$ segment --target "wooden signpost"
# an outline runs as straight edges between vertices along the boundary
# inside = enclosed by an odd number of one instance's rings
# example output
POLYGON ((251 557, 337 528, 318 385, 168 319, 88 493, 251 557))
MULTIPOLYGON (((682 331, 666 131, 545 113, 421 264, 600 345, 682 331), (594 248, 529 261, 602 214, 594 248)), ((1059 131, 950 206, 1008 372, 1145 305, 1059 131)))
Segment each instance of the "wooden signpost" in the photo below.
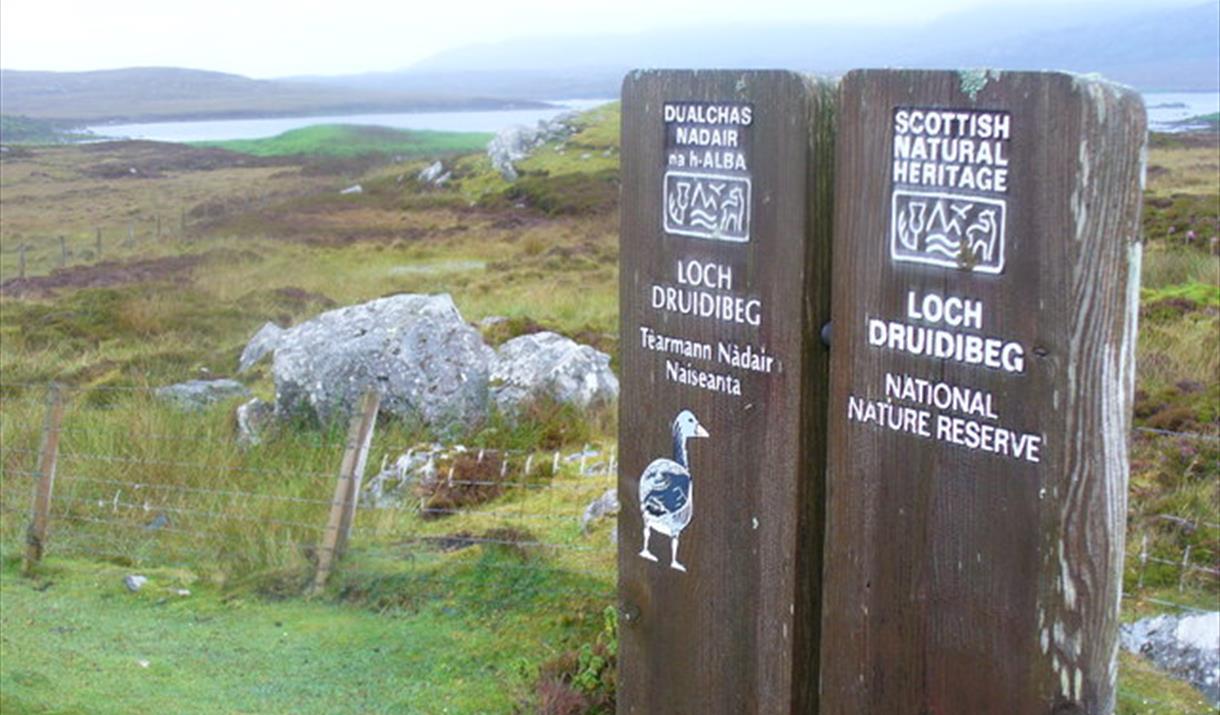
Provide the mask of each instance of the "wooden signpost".
POLYGON ((821 515, 827 352, 817 336, 828 316, 829 230, 834 101, 831 88, 792 72, 633 72, 624 82, 622 111, 621 334, 619 589, 621 614, 618 689, 619 713, 784 713, 809 711, 816 701, 821 515))
POLYGON ((1113 712, 1127 480, 1127 454, 1140 257, 1139 223, 1145 114, 1137 95, 1105 83, 1064 74, 859 71, 842 80, 836 166, 833 319, 820 712, 825 715, 869 713, 1107 715, 1113 712))

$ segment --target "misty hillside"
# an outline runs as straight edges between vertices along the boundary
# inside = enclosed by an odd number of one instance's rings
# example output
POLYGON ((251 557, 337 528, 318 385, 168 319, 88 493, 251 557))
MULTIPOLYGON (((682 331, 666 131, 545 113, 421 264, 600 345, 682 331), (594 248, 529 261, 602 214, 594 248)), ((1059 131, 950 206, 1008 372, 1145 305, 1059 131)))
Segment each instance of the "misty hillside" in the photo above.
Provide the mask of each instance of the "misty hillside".
POLYGON ((894 66, 944 68, 984 66, 1001 69, 1060 69, 1099 74, 1144 90, 1220 90, 1220 2, 1213 0, 1195 5, 1149 9, 1135 2, 1029 8, 1012 6, 969 10, 933 19, 921 26, 828 24, 773 26, 701 26, 652 30, 630 35, 555 36, 523 38, 441 52, 403 71, 308 79, 315 82, 370 89, 424 92, 452 91, 522 97, 615 97, 623 73, 635 67, 693 67, 788 68, 834 75, 856 67, 894 66))
POLYGON ((233 74, 173 68, 135 68, 87 72, 51 72, 0 70, 0 104, 5 114, 52 120, 86 122, 253 117, 387 111, 412 111, 457 109, 486 109, 520 106, 524 103, 436 94, 354 88, 275 80, 256 80, 233 74))

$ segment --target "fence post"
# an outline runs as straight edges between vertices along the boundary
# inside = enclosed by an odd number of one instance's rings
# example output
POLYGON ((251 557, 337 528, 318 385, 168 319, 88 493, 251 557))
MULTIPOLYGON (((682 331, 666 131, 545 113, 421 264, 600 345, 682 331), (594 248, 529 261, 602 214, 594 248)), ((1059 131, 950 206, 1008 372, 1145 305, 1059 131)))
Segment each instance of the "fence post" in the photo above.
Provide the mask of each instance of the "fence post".
POLYGON ((95 231, 95 252, 97 259, 100 259, 102 255, 102 232, 100 227, 97 227, 95 231))
POLYGON ((59 267, 64 268, 67 263, 67 253, 66 240, 64 236, 60 235, 58 238, 60 247, 60 256, 59 267))
POLYGON ((861 70, 843 77, 835 175, 831 368, 820 693, 820 713, 1020 713, 1024 715, 1099 715, 1113 713, 1124 544, 1140 264, 1140 214, 1146 117, 1139 95, 1102 81, 1055 72, 861 70))
POLYGON ((39 452, 38 480, 34 487, 31 511, 31 520, 27 533, 27 544, 23 566, 23 574, 30 575, 35 565, 41 560, 45 550, 50 516, 50 508, 57 463, 60 434, 65 405, 61 389, 57 384, 52 384, 48 390, 46 411, 39 452))
POLYGON ((374 430, 376 416, 379 408, 380 395, 371 388, 363 397, 350 422, 345 451, 341 463, 332 501, 327 525, 318 553, 318 565, 311 591, 315 593, 323 589, 336 560, 340 557, 345 548, 353 521, 361 482, 374 430))

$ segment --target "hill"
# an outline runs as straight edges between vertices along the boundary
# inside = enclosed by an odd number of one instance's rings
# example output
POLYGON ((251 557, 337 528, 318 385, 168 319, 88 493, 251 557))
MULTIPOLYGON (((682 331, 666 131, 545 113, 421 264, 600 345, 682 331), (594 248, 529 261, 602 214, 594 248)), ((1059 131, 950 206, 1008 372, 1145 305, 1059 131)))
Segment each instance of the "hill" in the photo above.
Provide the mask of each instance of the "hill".
POLYGON ((994 5, 933 18, 921 24, 809 24, 706 26, 656 29, 629 35, 543 36, 464 47, 439 53, 403 71, 304 80, 354 88, 419 92, 446 90, 537 98, 616 96, 623 73, 636 67, 743 68, 782 67, 833 75, 856 67, 899 66, 939 68, 988 67, 999 69, 1061 69, 1102 75, 1147 91, 1215 91, 1220 89, 1220 2, 1212 1, 1194 5, 1151 9, 1139 4, 1116 2, 1105 5, 1029 6, 994 5))
POLYGON ((39 119, 84 123, 254 117, 381 112, 429 111, 515 108, 536 105, 528 102, 425 93, 409 93, 275 80, 256 80, 232 74, 175 68, 132 68, 86 72, 56 72, 0 70, 0 101, 5 113, 39 119))

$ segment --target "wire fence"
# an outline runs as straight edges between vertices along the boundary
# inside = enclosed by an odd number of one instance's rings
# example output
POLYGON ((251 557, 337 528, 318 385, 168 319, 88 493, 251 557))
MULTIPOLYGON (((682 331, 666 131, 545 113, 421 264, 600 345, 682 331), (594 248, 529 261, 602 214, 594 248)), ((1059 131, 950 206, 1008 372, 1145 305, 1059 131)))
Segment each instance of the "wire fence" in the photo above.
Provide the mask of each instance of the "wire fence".
MULTIPOLYGON (((352 433, 289 431, 243 447, 225 411, 184 412, 143 387, 107 388, 122 399, 90 401, 86 393, 68 396, 61 421, 52 425, 47 386, 2 384, 0 388, 0 536, 8 546, 24 544, 38 506, 30 501, 50 465, 56 476, 46 506, 49 528, 41 543, 51 556, 102 560, 138 569, 162 567, 213 568, 258 575, 276 587, 307 592, 331 554, 330 589, 387 611, 464 594, 466 610, 495 608, 514 599, 554 599, 602 604, 613 601, 617 549, 612 518, 618 459, 613 447, 589 444, 578 450, 526 451, 413 443, 392 429, 375 431, 364 447, 365 477, 343 472, 355 444, 352 433), (349 493, 339 489, 345 476, 356 480, 349 493), (50 443, 55 443, 54 462, 47 462, 50 443)), ((1196 612, 1220 605, 1220 526, 1185 508, 1176 511, 1132 511, 1128 526, 1123 606, 1139 614, 1196 612)), ((1220 448, 1219 435, 1137 428, 1132 435, 1133 465, 1168 458, 1157 468, 1180 467, 1183 453, 1204 476, 1178 475, 1182 480, 1208 479, 1220 448)), ((1119 698, 1146 707, 1168 705, 1127 691, 1120 682, 1119 698)))
POLYGON ((348 589, 355 579, 406 579, 413 588, 458 581, 473 566, 481 573, 526 572, 551 584, 554 592, 609 601, 613 592, 615 552, 609 519, 592 523, 584 517, 588 506, 612 488, 617 467, 613 448, 587 445, 579 450, 530 451, 407 443, 402 432, 375 430, 365 446, 335 431, 304 434, 287 430, 258 444, 240 445, 230 421, 217 409, 190 413, 161 399, 149 388, 112 388, 123 397, 94 406, 83 393, 67 397, 61 421, 50 425, 46 386, 3 384, 0 391, 0 532, 9 546, 21 543, 39 506, 30 501, 49 465, 55 476, 44 509, 50 527, 38 539, 49 555, 105 559, 138 568, 187 565, 218 567, 238 573, 271 574, 307 583, 334 557, 334 571, 348 589), (371 466, 367 476, 353 474, 353 449, 371 466), (335 487, 353 477, 358 487, 345 494, 335 487))

